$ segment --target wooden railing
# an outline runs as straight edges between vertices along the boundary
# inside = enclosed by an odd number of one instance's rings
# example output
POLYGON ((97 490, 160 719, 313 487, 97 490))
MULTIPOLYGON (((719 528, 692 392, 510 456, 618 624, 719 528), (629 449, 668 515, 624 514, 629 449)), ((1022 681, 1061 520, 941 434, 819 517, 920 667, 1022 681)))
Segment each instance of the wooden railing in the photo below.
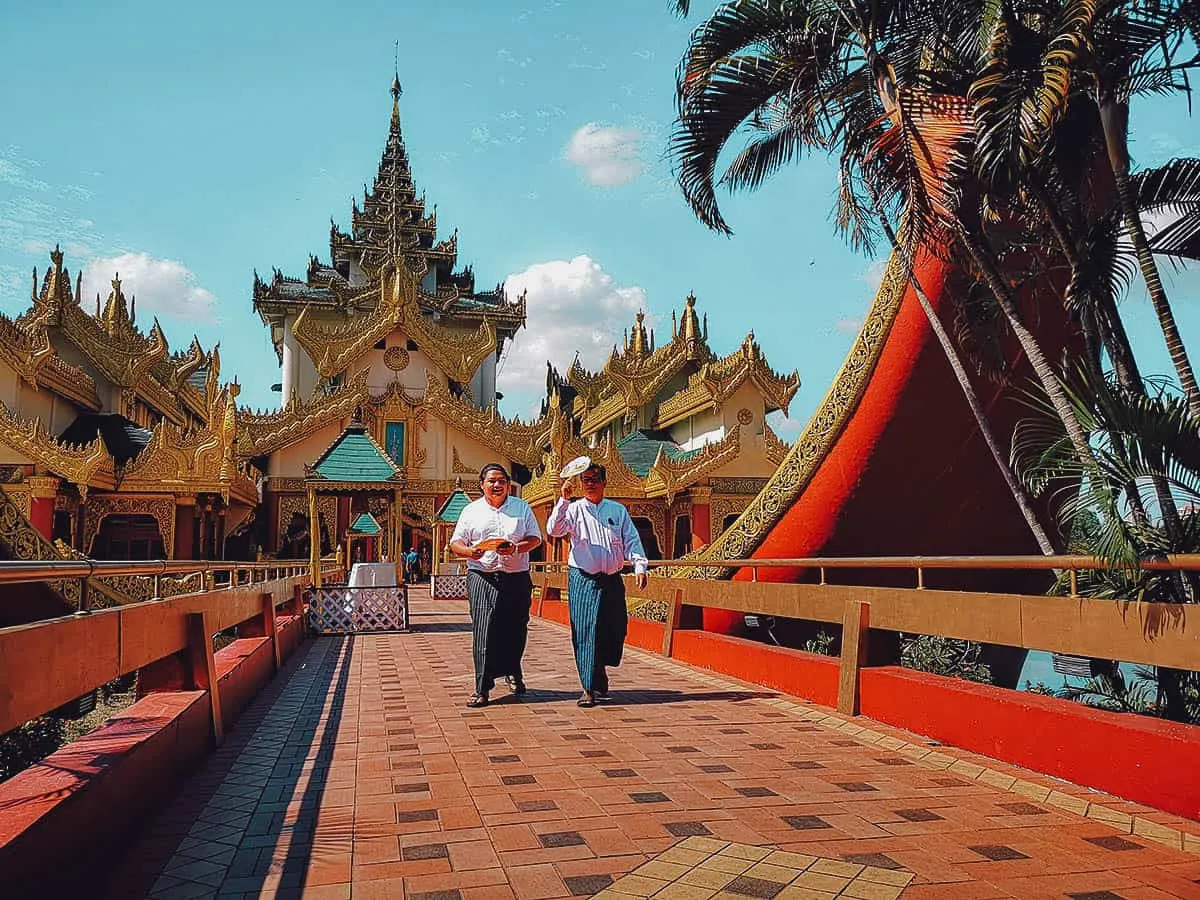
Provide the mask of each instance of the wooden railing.
MULTIPOLYGON (((924 587, 925 570, 1055 570, 1067 573, 1073 589, 1078 571, 1111 568, 1107 562, 1086 556, 996 556, 988 557, 909 557, 750 559, 694 562, 678 560, 653 561, 647 588, 637 589, 631 576, 624 577, 628 596, 663 601, 667 607, 662 653, 670 655, 672 641, 688 607, 706 607, 751 614, 835 624, 842 629, 838 710, 846 714, 858 714, 859 672, 867 661, 871 632, 897 632, 937 636, 1148 665, 1194 670, 1200 669, 1200 606, 1085 598, 931 589, 924 587), (826 570, 908 569, 914 574, 912 588, 826 583, 826 570), (751 570, 753 581, 726 581, 657 577, 654 569, 679 569, 689 566, 751 570), (817 572, 817 584, 757 581, 759 569, 781 569, 817 572)), ((541 599, 565 598, 567 574, 563 563, 535 563, 534 584, 541 587, 541 599)), ((1138 568, 1157 571, 1200 571, 1200 555, 1192 554, 1139 564, 1138 568)))
MULTIPOLYGON (((309 562, 219 563, 199 561, 112 562, 90 561, 16 562, 0 561, 0 585, 54 579, 136 575, 153 579, 185 572, 203 572, 204 591, 105 609, 82 610, 70 616, 0 629, 0 734, 44 714, 112 680, 177 655, 182 661, 191 685, 215 694, 213 636, 221 631, 253 621, 274 643, 276 608, 285 603, 293 615, 301 614, 301 589, 310 583, 309 562)), ((219 704, 213 696, 214 733, 220 738, 219 704)))

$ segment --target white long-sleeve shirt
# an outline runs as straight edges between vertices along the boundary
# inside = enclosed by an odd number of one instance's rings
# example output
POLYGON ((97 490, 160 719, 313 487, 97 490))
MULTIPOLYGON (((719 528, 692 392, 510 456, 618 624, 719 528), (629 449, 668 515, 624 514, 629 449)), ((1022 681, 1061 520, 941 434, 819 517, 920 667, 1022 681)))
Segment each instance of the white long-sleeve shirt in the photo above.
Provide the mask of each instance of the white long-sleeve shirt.
MULTIPOLYGON (((516 543, 526 538, 536 537, 541 539, 541 532, 535 517, 528 503, 520 498, 510 495, 499 508, 492 507, 483 496, 468 504, 461 512, 452 536, 451 540, 473 545, 490 538, 502 538, 516 543)), ((469 569, 480 571, 524 572, 529 570, 529 552, 517 552, 504 557, 494 551, 486 551, 479 560, 469 559, 467 563, 469 569)))
POLYGON ((585 498, 569 501, 560 498, 553 507, 547 522, 547 533, 552 537, 565 537, 569 535, 571 539, 569 564, 591 574, 601 573, 614 574, 622 568, 626 559, 632 562, 637 573, 646 573, 648 565, 642 542, 626 508, 620 503, 607 499, 595 504, 585 498))

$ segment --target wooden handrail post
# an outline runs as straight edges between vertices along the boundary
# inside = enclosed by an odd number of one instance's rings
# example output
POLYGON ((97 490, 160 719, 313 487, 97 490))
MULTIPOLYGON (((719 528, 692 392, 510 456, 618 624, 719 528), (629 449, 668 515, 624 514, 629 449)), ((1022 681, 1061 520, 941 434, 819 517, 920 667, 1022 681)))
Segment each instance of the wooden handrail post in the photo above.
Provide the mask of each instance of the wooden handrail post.
POLYGON ((267 592, 260 595, 262 606, 262 612, 263 626, 267 636, 271 642, 273 650, 274 670, 277 674, 281 667, 281 651, 276 621, 276 612, 274 594, 267 592))
POLYGON ((683 606, 683 589, 676 589, 673 594, 672 602, 668 605, 666 622, 664 627, 662 647, 661 651, 663 656, 669 658, 672 652, 673 638, 674 631, 678 628, 683 606))
POLYGON ((838 712, 844 715, 858 715, 859 709, 861 667, 866 660, 870 628, 870 603, 859 600, 848 601, 844 609, 840 663, 839 669, 838 712))
POLYGON ((188 653, 194 689, 207 691, 209 695, 214 742, 219 747, 224 741, 224 724, 213 650, 211 617, 209 612, 201 612, 187 614, 188 653))

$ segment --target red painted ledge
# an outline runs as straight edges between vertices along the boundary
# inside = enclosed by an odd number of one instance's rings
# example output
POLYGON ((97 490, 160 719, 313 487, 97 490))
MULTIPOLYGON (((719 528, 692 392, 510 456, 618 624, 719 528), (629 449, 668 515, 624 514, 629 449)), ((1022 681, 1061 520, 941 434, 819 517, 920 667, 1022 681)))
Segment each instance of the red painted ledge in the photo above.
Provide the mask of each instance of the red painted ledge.
POLYGON ((864 668, 861 673, 861 714, 951 745, 1193 819, 1200 818, 1200 728, 1133 714, 1114 713, 1056 698, 961 681, 896 667, 864 668))
POLYGON ((674 631, 671 658, 696 666, 758 684, 827 706, 836 707, 839 675, 839 659, 794 649, 774 646, 707 631, 683 629, 674 631))
MULTIPOLYGON (((62 896, 85 890, 72 880, 87 878, 89 860, 99 859, 125 834, 158 808, 160 802, 212 748, 212 724, 207 691, 175 691, 151 692, 79 740, 68 745, 0 785, 0 871, 5 874, 0 894, 16 896, 62 896), (62 864, 65 848, 69 848, 70 867, 62 864)), ((274 654, 268 638, 237 639, 214 655, 226 729, 274 673, 274 654)), ((303 619, 298 616, 279 616, 275 622, 282 657, 288 657, 303 638, 303 619)))

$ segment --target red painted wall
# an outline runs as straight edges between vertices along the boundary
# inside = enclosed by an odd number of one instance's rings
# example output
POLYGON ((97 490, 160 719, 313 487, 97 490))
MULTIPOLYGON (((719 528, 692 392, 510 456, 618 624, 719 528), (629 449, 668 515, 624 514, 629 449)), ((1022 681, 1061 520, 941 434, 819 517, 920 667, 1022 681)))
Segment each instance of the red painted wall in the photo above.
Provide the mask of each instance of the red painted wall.
POLYGON ((672 658, 693 665, 778 690, 828 706, 836 706, 838 685, 838 659, 802 651, 763 644, 745 639, 698 630, 676 630, 672 640, 672 658))
MULTIPOLYGON (((88 878, 88 861, 100 859, 159 806, 162 799, 212 750, 212 725, 207 691, 162 690, 170 679, 164 678, 159 692, 148 694, 100 727, 0 785, 0 872, 4 872, 0 894, 17 897, 84 896, 87 887, 72 880, 88 878)), ((246 638, 235 641, 215 654, 224 725, 231 729, 236 717, 274 673, 273 651, 267 638, 246 638)), ((304 637, 301 617, 280 615, 276 622, 282 657, 287 658, 304 637)), ((159 666, 164 675, 175 666, 159 666)))
POLYGON ((1200 819, 1200 728, 1134 715, 1107 712, 1060 699, 960 681, 893 667, 865 668, 861 674, 861 711, 864 715, 952 745, 1194 819, 1200 819))

